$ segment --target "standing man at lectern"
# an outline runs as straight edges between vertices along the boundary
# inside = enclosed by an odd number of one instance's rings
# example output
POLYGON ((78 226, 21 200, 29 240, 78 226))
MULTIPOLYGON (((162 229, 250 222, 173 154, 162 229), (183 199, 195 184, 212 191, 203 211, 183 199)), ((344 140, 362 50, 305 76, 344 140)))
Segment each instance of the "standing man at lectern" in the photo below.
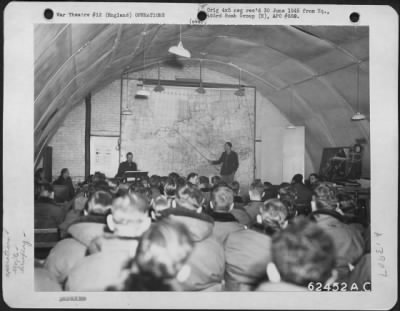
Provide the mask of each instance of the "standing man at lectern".
POLYGON ((210 165, 211 164, 222 164, 220 173, 221 175, 221 179, 225 182, 229 184, 230 184, 234 181, 234 177, 237 170, 239 166, 238 157, 237 153, 232 150, 232 143, 230 142, 226 142, 224 146, 224 150, 225 150, 221 155, 219 159, 215 161, 209 160, 210 165))
POLYGON ((132 152, 128 152, 126 155, 126 157, 127 161, 121 162, 119 166, 117 175, 114 177, 119 177, 119 178, 123 177, 124 173, 127 171, 137 171, 137 166, 135 162, 133 162, 133 156, 132 152))

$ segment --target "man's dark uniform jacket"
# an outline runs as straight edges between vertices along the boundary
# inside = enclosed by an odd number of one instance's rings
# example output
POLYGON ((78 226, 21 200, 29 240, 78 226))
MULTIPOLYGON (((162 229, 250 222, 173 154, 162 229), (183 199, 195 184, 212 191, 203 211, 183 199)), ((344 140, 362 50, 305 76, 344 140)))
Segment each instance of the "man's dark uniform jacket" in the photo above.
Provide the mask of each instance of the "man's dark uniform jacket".
POLYGON ((131 162, 125 161, 120 163, 116 177, 123 177, 124 173, 127 171, 137 171, 137 166, 135 162, 131 162))
POLYGON ((219 159, 216 161, 212 161, 213 164, 222 164, 220 175, 229 175, 235 172, 238 168, 239 167, 238 156, 236 152, 232 151, 228 154, 224 151, 221 155, 219 159))

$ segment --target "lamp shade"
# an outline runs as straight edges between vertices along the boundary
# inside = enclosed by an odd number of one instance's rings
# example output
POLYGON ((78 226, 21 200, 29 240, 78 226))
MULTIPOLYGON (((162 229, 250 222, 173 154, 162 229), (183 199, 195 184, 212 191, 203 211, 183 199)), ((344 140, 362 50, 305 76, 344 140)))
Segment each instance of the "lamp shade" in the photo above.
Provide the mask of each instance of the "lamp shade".
POLYGON ((135 97, 144 98, 148 98, 150 96, 150 92, 144 88, 144 86, 142 86, 142 88, 137 91, 135 95, 135 97))
POLYGON ((122 110, 121 114, 124 115, 132 115, 132 111, 129 109, 126 108, 122 110))
POLYGON ((201 86, 200 87, 196 89, 196 92, 200 94, 205 94, 206 93, 205 89, 201 86))
POLYGON ((168 51, 169 52, 176 55, 184 57, 189 58, 191 57, 191 53, 186 49, 183 46, 182 41, 180 41, 177 46, 171 46, 168 51))
POLYGON ((158 84, 159 85, 155 86, 153 90, 156 92, 163 92, 164 91, 164 87, 162 85, 158 84))
POLYGON ((245 96, 245 92, 244 88, 240 87, 242 88, 240 88, 234 92, 234 95, 239 96, 245 96))
POLYGON ((367 119, 365 118, 367 117, 363 114, 359 112, 357 112, 352 116, 351 120, 354 121, 359 121, 367 119))

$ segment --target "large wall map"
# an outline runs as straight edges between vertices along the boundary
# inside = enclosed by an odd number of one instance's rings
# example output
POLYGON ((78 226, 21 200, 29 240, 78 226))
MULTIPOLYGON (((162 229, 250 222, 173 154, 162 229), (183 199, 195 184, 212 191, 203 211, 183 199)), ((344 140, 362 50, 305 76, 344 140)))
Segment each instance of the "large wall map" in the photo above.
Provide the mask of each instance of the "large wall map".
POLYGON ((185 176, 191 172, 197 172, 201 175, 210 176, 218 174, 220 167, 209 165, 206 159, 218 159, 223 149, 224 141, 231 141, 239 157, 239 168, 235 178, 243 185, 250 183, 253 178, 254 156, 254 94, 253 89, 246 89, 246 95, 242 97, 235 96, 233 89, 206 89, 206 94, 201 95, 196 93, 194 88, 178 87, 166 87, 163 93, 151 92, 151 96, 147 99, 134 99, 134 88, 129 88, 128 105, 133 114, 122 117, 121 151, 122 155, 131 150, 140 170, 147 171, 151 174, 166 175, 174 171, 185 176))

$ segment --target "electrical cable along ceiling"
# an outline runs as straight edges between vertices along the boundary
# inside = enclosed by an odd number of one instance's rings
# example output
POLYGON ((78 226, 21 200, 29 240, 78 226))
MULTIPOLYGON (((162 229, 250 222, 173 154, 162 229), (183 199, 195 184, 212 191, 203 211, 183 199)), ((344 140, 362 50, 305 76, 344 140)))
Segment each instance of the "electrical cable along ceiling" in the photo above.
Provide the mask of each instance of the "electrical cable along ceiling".
POLYGON ((165 25, 99 24, 37 24, 34 31, 35 81, 34 89, 35 131, 35 163, 39 159, 43 148, 55 133, 65 117, 88 93, 98 91, 127 72, 140 72, 145 68, 161 66, 175 60, 177 56, 168 52, 169 48, 181 44, 191 53, 190 58, 182 61, 183 65, 190 62, 208 70, 215 70, 236 79, 240 78, 242 85, 252 85, 295 125, 306 127, 306 148, 317 169, 323 147, 352 145, 359 137, 369 141, 369 27, 345 26, 233 26, 227 25, 215 26, 165 25), (367 116, 367 120, 353 123, 351 119, 357 111, 367 116), (145 64, 143 58, 145 52, 145 64))

